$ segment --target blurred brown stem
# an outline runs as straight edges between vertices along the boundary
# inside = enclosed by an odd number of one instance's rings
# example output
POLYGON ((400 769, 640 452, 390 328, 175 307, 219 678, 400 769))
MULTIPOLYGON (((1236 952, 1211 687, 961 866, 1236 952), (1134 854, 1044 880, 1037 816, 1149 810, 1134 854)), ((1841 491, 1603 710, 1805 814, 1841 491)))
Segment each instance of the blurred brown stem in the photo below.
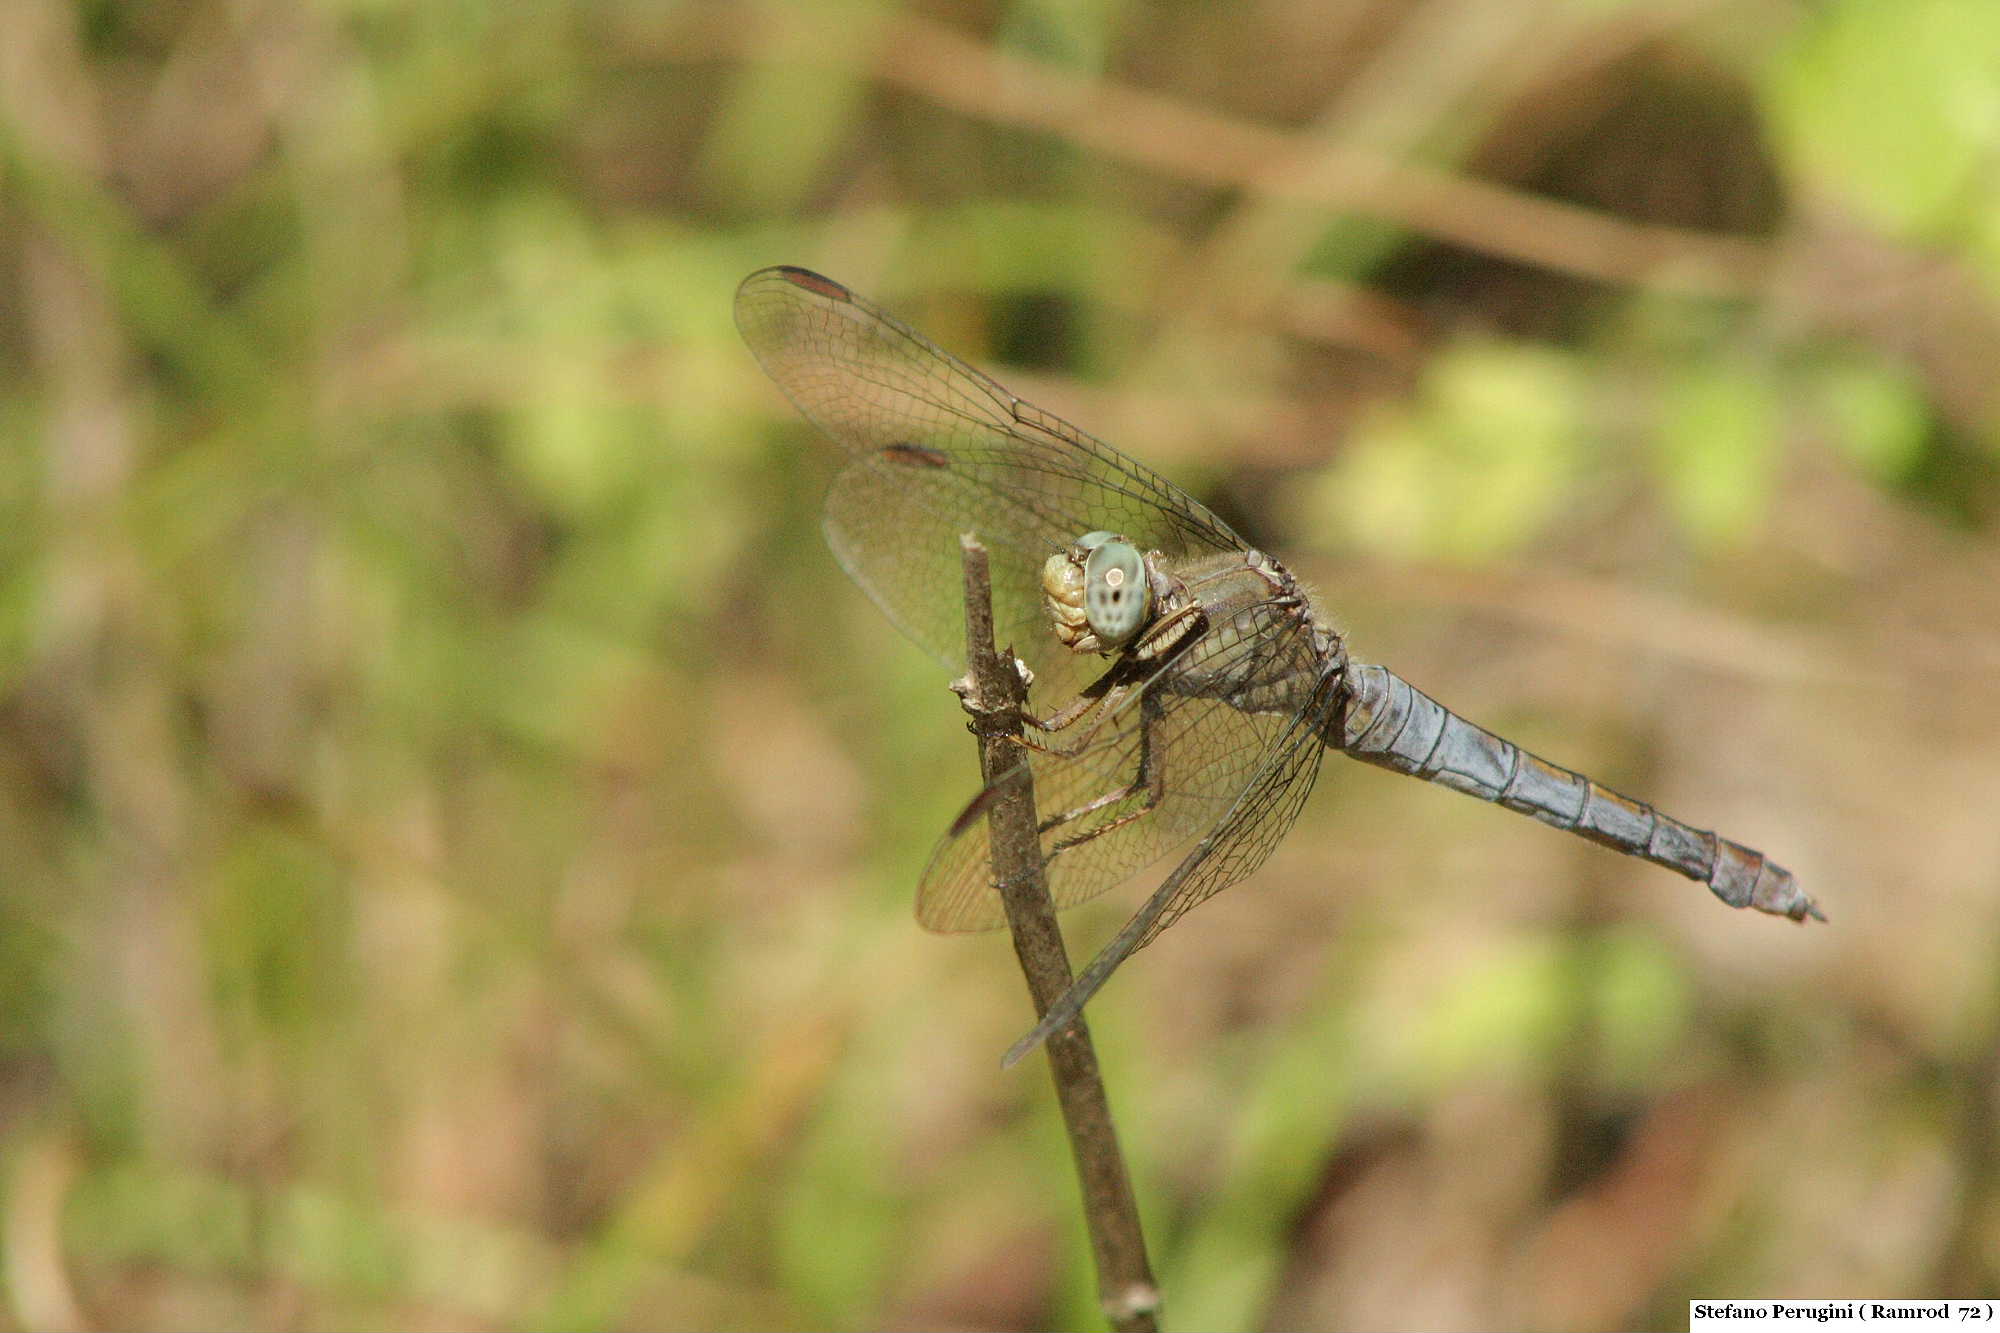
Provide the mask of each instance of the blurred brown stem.
MULTIPOLYGON (((997 797, 988 808, 993 878, 1000 888, 1016 950, 1039 1017, 1071 985, 1072 973, 1045 882, 1032 780, 1019 744, 1027 688, 1012 653, 995 651, 987 551, 973 535, 961 536, 967 629, 968 675, 955 685, 980 740, 982 776, 997 797)), ((1086 1023, 1081 1016, 1046 1041, 1047 1055, 1077 1169, 1098 1278, 1100 1305, 1113 1329, 1155 1330, 1160 1296, 1150 1270, 1136 1205, 1086 1023)))

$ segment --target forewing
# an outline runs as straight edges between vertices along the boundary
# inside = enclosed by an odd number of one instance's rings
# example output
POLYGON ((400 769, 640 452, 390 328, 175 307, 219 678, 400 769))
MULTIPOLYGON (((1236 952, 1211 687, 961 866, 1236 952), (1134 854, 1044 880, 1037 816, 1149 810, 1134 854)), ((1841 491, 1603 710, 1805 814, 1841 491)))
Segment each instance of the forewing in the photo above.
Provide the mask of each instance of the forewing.
POLYGON ((1035 668, 1068 677, 1074 669, 1053 639, 1039 608, 1039 574, 1046 557, 1090 530, 1107 529, 1175 557, 1243 548, 1243 543, 1220 519, 1186 493, 1115 449, 1021 399, 836 282, 802 269, 780 266, 756 272, 742 282, 736 297, 737 326, 761 365, 804 415, 841 447, 848 461, 830 492, 825 522, 829 541, 846 570, 903 630, 949 666, 963 662, 959 534, 974 531, 991 550, 997 631, 1035 668))

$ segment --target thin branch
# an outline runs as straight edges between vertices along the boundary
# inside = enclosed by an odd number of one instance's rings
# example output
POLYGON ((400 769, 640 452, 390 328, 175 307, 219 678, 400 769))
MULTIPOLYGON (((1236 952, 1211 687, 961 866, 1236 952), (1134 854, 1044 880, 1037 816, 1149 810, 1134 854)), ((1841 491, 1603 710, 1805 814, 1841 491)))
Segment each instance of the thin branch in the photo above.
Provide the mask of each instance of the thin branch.
MULTIPOLYGON (((626 33, 626 41, 682 60, 731 56, 819 63, 862 62, 872 41, 874 77, 971 117, 1053 134, 1107 159, 1132 163, 1184 180, 1393 222, 1413 232, 1487 255, 1640 290, 1741 300, 1762 290, 1774 255, 1756 238, 1639 222, 1448 170, 1381 156, 1358 146, 1329 151, 1302 133, 1228 115, 1186 100, 1106 79, 1084 76, 1004 51, 938 23, 903 13, 858 37, 851 25, 835 27, 803 17, 805 8, 696 6, 684 24, 626 33)), ((1708 7, 1689 0, 1689 16, 1708 7)))
MULTIPOLYGON (((996 796, 987 809, 994 881, 999 884, 1013 940, 1039 1017, 1071 986, 1072 974, 1045 881, 1032 779, 1019 743, 1027 687, 1017 660, 995 649, 987 552, 973 535, 961 536, 966 608, 968 675, 955 684, 980 741, 982 775, 996 796)), ((1114 1330, 1155 1330, 1160 1295, 1150 1270, 1135 1200, 1086 1024, 1081 1016, 1047 1040, 1048 1058, 1080 1182, 1085 1215, 1098 1275, 1100 1306, 1114 1330)))
POLYGON ((939 25, 904 16, 895 24, 875 66, 877 76, 971 115, 1053 133, 1110 159, 1127 161, 1208 185, 1247 188, 1259 197, 1369 215, 1477 252, 1591 279, 1672 293, 1739 298, 1758 289, 1769 265, 1769 250, 1754 239, 1639 222, 1421 163, 1386 158, 1358 147, 1325 148, 1307 134, 1275 128, 1109 80, 1087 78, 999 50, 939 25))

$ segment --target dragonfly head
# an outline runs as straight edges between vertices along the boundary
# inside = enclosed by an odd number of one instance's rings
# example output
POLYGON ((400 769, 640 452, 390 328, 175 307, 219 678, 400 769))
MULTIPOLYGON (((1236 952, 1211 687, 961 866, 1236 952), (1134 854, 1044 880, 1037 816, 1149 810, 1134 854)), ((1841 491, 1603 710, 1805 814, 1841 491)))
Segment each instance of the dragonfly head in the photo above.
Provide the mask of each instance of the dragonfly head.
POLYGON ((1067 549, 1049 557, 1042 573, 1042 587, 1058 638, 1073 651, 1110 653, 1126 645, 1146 626, 1152 615, 1152 591, 1145 561, 1137 547, 1118 534, 1100 530, 1081 537, 1067 549))

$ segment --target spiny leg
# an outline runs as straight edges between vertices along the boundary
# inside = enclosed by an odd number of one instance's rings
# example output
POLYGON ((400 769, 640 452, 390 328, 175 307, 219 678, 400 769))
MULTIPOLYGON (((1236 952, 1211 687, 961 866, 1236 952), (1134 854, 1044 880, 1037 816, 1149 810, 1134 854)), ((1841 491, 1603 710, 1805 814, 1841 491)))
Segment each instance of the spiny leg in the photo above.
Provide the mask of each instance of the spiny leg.
POLYGON ((1070 759, 1089 749, 1105 722, 1118 713, 1131 689, 1144 686, 1163 670, 1200 636, 1205 620, 1205 610, 1198 604, 1190 604, 1156 620, 1113 666, 1064 706, 1045 718, 1026 715, 1024 721, 1037 731, 1052 734, 1070 728, 1095 707, 1099 714, 1075 745, 1061 746, 1030 740, 1025 734, 1018 739, 1026 748, 1070 759))
POLYGON ((1028 714, 1023 721, 1036 730, 1051 734, 1071 728, 1095 708, 1098 714, 1071 745, 1060 745, 1033 739, 1025 733, 1016 739, 1025 748, 1061 758, 1075 758, 1092 747, 1105 723, 1117 715, 1132 689, 1151 673, 1136 673, 1129 662, 1121 660, 1066 705, 1043 719, 1028 714))
POLYGON ((1198 603, 1190 602, 1154 621, 1127 650, 1133 660, 1152 661, 1199 636, 1205 622, 1205 609, 1198 603))
POLYGON ((1162 718, 1161 707, 1152 693, 1142 696, 1138 760, 1132 780, 1083 804, 1045 819, 1040 823, 1039 832, 1045 834, 1101 810, 1113 807, 1142 792, 1147 796, 1144 803, 1098 827, 1059 842, 1047 853, 1050 857, 1103 836, 1150 813, 1158 807, 1165 794, 1165 766, 1158 747, 1153 744, 1153 727, 1162 718))
POLYGON ((1082 733, 1082 739, 1070 748, 1022 736, 1021 743, 1028 748, 1068 758, 1087 749, 1105 719, 1115 714, 1117 704, 1121 702, 1129 687, 1122 685, 1111 685, 1104 690, 1097 687, 1111 681, 1108 675, 1046 718, 1024 715, 1024 723, 1038 731, 1051 734, 1069 729, 1094 708, 1101 706, 1100 716, 1082 733))
MULTIPOLYGON (((1068 748, 1030 739, 1026 734, 1007 737, 1022 749, 1066 760, 1074 760, 1090 749, 1105 721, 1116 716, 1132 686, 1130 672, 1122 661, 1097 679, 1068 704, 1045 720, 1026 713, 1022 718, 1027 725, 1051 732, 1070 727, 1093 708, 1102 705, 1102 711, 1084 732, 1081 741, 1068 748)), ((989 784, 954 820, 948 836, 957 837, 985 814, 1004 787, 1005 777, 989 784)), ((1042 823, 1040 832, 1130 795, 1136 784, 1129 783, 1119 791, 1042 823)), ((1142 766, 1145 741, 1142 735, 1142 766)))

